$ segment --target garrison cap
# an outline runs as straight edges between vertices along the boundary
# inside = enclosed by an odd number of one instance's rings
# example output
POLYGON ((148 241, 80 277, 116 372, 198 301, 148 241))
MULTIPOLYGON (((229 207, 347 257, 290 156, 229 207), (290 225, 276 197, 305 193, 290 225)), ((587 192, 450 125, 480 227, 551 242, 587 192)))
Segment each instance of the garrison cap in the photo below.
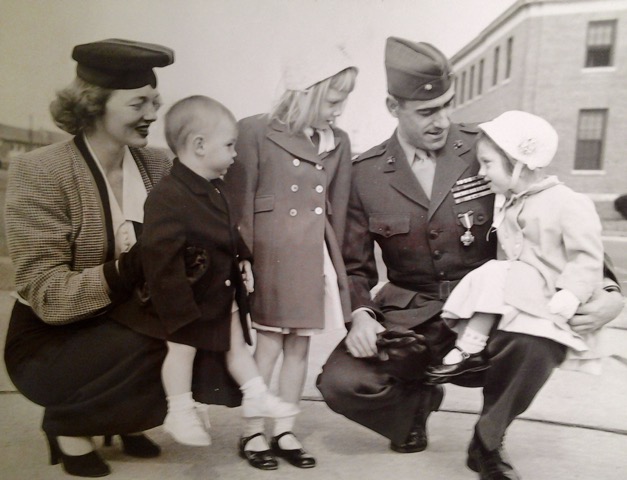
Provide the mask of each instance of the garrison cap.
POLYGON ((438 98, 451 90, 453 76, 449 61, 443 53, 430 44, 423 42, 418 43, 396 37, 389 37, 386 42, 385 57, 385 64, 389 94, 401 99, 426 101, 438 98))
POLYGON ((87 82, 107 89, 134 89, 149 85, 156 88, 157 80, 152 68, 157 67, 163 67, 174 63, 174 52, 170 49, 161 45, 118 39, 109 39, 75 46, 72 53, 72 58, 77 61, 77 76, 87 82))

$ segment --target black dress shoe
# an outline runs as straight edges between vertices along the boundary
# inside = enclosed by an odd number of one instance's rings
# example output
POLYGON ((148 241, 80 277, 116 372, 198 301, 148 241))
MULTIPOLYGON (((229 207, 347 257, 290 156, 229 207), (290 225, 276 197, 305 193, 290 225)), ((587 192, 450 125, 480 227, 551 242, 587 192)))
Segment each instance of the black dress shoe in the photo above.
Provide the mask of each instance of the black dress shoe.
POLYGON ((468 451, 467 466, 472 470, 479 473, 481 480, 520 480, 520 477, 513 467, 503 448, 500 447, 494 450, 487 450, 475 434, 470 444, 468 451))
POLYGON ((282 449, 279 444, 279 439, 286 435, 290 435, 295 436, 292 432, 288 431, 282 433, 279 435, 272 438, 270 446, 276 456, 283 458, 293 465, 300 468, 312 468, 316 466, 316 461, 314 457, 308 453, 303 448, 293 449, 282 449))
MULTIPOLYGON (((149 439, 146 435, 141 434, 139 435, 119 435, 122 441, 123 447, 122 449, 124 453, 130 456, 140 458, 153 458, 159 456, 161 452, 160 447, 149 439)), ((104 438, 104 446, 112 446, 112 436, 107 434, 104 438)))
POLYGON ((239 445, 239 453, 241 457, 247 460, 252 467, 263 470, 276 470, 278 467, 278 463, 271 450, 255 451, 245 450, 245 447, 248 442, 254 438, 259 436, 263 436, 263 433, 257 433, 251 436, 240 438, 239 445))
POLYGON ((423 393, 421 400, 421 404, 417 410, 412 428, 408 436, 404 442, 400 444, 391 442, 390 447, 393 451, 400 453, 414 453, 422 451, 426 449, 428 445, 428 440, 426 426, 427 419, 431 412, 438 410, 442 402, 444 395, 444 389, 440 386, 429 386, 427 391, 423 393))
POLYGON ((458 363, 448 365, 444 364, 428 368, 427 373, 428 383, 435 385, 449 382, 462 375, 487 370, 490 366, 489 360, 485 355, 484 350, 473 354, 469 354, 460 349, 463 359, 458 363))
POLYGON ((111 471, 108 465, 100 456, 96 451, 92 451, 86 454, 74 456, 65 454, 60 447, 57 438, 51 435, 47 435, 50 451, 50 464, 55 465, 62 463, 64 469, 69 475, 94 478, 109 475, 111 471))

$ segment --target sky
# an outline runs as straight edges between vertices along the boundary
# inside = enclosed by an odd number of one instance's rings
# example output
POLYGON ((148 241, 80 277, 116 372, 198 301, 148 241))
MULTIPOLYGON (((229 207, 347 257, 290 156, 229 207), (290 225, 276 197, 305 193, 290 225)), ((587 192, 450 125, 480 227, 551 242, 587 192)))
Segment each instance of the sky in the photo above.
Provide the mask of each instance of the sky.
MULTIPOLYGON (((363 151, 388 137, 394 128, 394 121, 385 108, 386 89, 383 56, 386 37, 393 36, 432 43, 449 56, 453 55, 513 4, 515 0, 0 0, 0 123, 26 128, 57 130, 49 117, 48 106, 56 91, 70 83, 74 77, 76 65, 70 56, 73 45, 111 38, 122 38, 166 45, 175 51, 175 64, 156 71, 165 109, 178 99, 194 94, 208 95, 225 104, 239 118, 268 111, 280 92, 280 68, 283 51, 321 41, 342 43, 359 68, 357 83, 338 125, 350 134, 355 151, 363 151)), ((150 144, 165 147, 160 119, 151 129, 150 144)))

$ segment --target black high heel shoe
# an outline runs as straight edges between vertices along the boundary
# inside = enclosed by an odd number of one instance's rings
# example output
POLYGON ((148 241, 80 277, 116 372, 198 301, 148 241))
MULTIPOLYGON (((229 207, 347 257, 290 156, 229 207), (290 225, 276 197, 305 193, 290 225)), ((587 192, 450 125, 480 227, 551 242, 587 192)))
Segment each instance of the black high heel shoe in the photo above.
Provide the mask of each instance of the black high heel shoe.
MULTIPOLYGON (((124 453, 130 456, 140 458, 153 458, 159 456, 161 452, 160 447, 149 439, 146 435, 141 434, 139 435, 120 435, 122 443, 122 449, 124 453)), ((112 445, 112 435, 104 435, 104 446, 108 447, 112 445)))
POLYGON ((65 454, 61 449, 56 437, 46 434, 50 450, 50 464, 55 465, 62 463, 65 472, 71 475, 83 477, 102 477, 110 474, 111 470, 107 464, 95 450, 83 455, 74 456, 65 454))
POLYGON ((276 470, 278 467, 278 463, 271 450, 255 451, 245 450, 245 447, 249 441, 258 436, 263 436, 263 433, 257 433, 248 437, 241 437, 239 443, 239 453, 242 458, 246 459, 251 466, 263 470, 276 470))
POLYGON ((284 449, 280 447, 279 440, 284 436, 289 435, 296 436, 290 431, 288 431, 276 436, 271 439, 271 448, 275 455, 283 458, 293 465, 300 468, 312 468, 316 466, 316 459, 302 448, 294 449, 284 449))

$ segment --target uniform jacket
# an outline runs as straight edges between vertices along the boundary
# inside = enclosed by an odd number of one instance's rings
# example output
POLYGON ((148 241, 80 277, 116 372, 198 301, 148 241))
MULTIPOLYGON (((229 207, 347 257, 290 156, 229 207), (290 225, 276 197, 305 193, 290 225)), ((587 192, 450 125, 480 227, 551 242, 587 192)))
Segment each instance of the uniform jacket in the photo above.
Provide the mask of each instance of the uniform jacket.
POLYGON ((412 171, 395 134, 389 139, 358 157, 353 165, 353 179, 347 217, 346 233, 343 252, 349 278, 352 308, 368 307, 384 314, 389 326, 414 327, 439 314, 449 291, 465 274, 494 257, 496 240, 494 235, 488 235, 492 219, 494 195, 484 193, 476 198, 466 197, 459 203, 455 202, 453 189, 463 188, 468 195, 479 170, 474 148, 477 131, 476 127, 452 124, 445 147, 437 154, 435 175, 431 198, 427 197, 412 171), (375 300, 371 300, 370 291, 378 282, 374 250, 375 242, 380 246, 389 281, 379 292, 375 300), (473 224, 470 229, 475 240, 465 247, 460 238, 466 230, 458 215, 472 212, 473 224))
POLYGON ((519 260, 510 266, 505 287, 505 302, 521 310, 543 318, 552 318, 559 323, 563 323, 562 318, 548 312, 547 303, 558 289, 567 289, 583 303, 589 299, 594 291, 600 287, 603 276, 603 246, 601 237, 602 227, 593 203, 587 196, 575 192, 557 181, 556 177, 550 177, 528 191, 514 197, 503 210, 497 209, 495 222, 499 244, 498 257, 510 260, 519 260))
MULTIPOLYGON (((94 160, 89 153, 81 135, 71 140, 47 146, 18 157, 11 162, 6 201, 6 229, 10 255, 15 267, 17 291, 31 306, 39 317, 49 324, 64 324, 90 317, 112 304, 102 270, 103 263, 114 259, 115 248, 108 196, 105 182, 94 160)), ((136 161, 145 186, 148 191, 169 171, 171 163, 165 151, 145 148, 131 148, 131 153, 136 161)))
POLYGON ((351 159, 349 139, 343 131, 334 128, 336 148, 332 151, 319 156, 309 138, 302 133, 290 135, 279 121, 268 122, 268 116, 259 115, 240 120, 236 160, 226 176, 227 186, 232 189, 234 205, 243 238, 251 248, 254 258, 255 291, 251 298, 252 317, 255 322, 266 325, 296 328, 324 328, 324 313, 323 242, 326 241, 337 274, 345 319, 349 318, 350 308, 345 270, 341 255, 341 250, 350 185, 351 159))
POLYGON ((230 219, 228 203, 221 190, 222 180, 209 182, 175 159, 171 173, 156 186, 146 200, 141 254, 151 304, 145 308, 146 322, 144 332, 176 342, 214 351, 229 351, 231 311, 236 292, 244 332, 248 333, 246 321, 247 308, 245 291, 238 265, 240 260, 250 260, 250 254, 230 219))

